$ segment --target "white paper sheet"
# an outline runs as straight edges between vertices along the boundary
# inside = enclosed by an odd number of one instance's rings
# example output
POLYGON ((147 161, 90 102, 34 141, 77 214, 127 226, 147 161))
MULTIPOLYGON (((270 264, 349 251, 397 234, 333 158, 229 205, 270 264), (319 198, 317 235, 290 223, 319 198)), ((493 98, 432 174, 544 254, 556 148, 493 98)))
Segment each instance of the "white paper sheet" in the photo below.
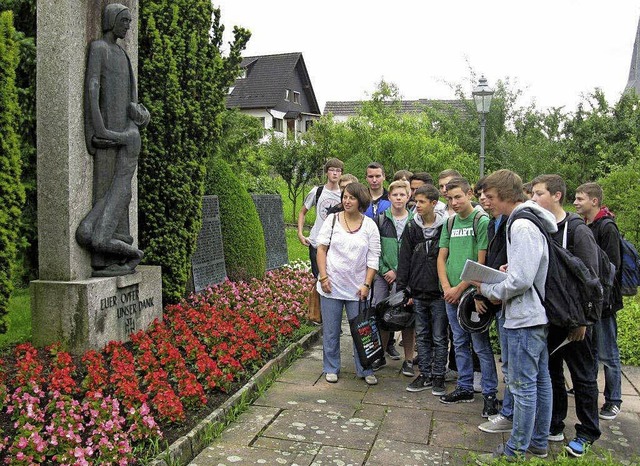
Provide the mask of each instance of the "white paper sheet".
POLYGON ((461 274, 460 279, 464 281, 473 281, 491 284, 502 282, 507 278, 507 274, 498 270, 486 266, 478 263, 478 262, 467 259, 465 265, 461 274))

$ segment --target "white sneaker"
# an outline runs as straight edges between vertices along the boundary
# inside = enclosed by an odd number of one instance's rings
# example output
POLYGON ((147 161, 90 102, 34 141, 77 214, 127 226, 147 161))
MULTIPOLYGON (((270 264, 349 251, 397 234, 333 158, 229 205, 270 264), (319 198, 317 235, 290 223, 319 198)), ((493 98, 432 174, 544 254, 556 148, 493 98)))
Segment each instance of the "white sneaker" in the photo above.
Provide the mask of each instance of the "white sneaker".
POLYGON ((329 383, 336 383, 338 380, 338 375, 334 373, 327 373, 325 376, 325 380, 329 383))
POLYGON ((379 382, 378 381, 375 375, 369 375, 364 377, 365 381, 368 385, 375 385, 379 382))
POLYGON ((513 423, 512 421, 500 414, 489 417, 489 421, 479 425, 478 427, 481 431, 489 433, 508 433, 512 431, 513 423))
POLYGON ((548 437, 548 441, 555 442, 560 442, 564 441, 565 437, 563 432, 561 431, 560 433, 554 434, 550 433, 548 437))
POLYGON ((473 389, 475 393, 482 393, 482 387, 481 382, 482 376, 481 372, 474 372, 473 381, 473 389))

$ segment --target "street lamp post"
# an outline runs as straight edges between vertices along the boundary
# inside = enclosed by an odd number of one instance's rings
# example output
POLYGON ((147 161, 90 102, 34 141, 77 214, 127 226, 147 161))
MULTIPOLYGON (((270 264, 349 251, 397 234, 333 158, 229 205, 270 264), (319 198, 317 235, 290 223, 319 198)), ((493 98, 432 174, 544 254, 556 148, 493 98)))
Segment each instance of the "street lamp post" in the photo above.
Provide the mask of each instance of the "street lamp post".
POLYGON ((489 111, 494 92, 495 91, 488 86, 486 78, 482 75, 479 80, 478 85, 473 89, 472 93, 475 103, 477 111, 480 116, 481 139, 480 142, 480 163, 479 170, 481 179, 484 175, 485 147, 485 138, 486 116, 489 111))

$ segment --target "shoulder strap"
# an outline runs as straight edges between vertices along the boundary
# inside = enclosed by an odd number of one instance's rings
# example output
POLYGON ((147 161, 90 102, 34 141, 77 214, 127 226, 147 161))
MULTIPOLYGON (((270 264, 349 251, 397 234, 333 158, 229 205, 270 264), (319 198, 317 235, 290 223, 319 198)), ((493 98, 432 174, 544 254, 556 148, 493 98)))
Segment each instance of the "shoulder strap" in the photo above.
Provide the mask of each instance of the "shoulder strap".
POLYGON ((317 188, 315 198, 315 204, 318 205, 318 202, 324 187, 324 185, 322 185, 317 188))
POLYGON ((473 222, 473 229, 474 237, 477 237, 477 226, 479 222, 480 218, 485 217, 483 216, 488 216, 486 213, 479 210, 476 210, 474 215, 473 222))
POLYGON ((457 214, 447 218, 447 229, 449 237, 450 237, 452 232, 455 220, 457 214))
POLYGON ((330 246, 334 229, 335 223, 336 223, 336 219, 338 215, 338 213, 335 213, 333 217, 331 231, 330 237, 330 241, 328 247, 330 246))

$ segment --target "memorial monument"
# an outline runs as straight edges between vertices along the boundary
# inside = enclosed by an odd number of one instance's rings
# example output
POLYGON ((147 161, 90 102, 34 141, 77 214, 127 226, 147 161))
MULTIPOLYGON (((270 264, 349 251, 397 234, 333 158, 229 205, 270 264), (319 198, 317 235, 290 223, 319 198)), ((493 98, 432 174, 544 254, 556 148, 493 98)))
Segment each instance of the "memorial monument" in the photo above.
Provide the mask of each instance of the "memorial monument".
POLYGON ((137 100, 137 0, 131 0, 123 4, 94 0, 61 3, 37 0, 37 104, 39 280, 32 282, 32 326, 34 343, 42 346, 59 340, 71 352, 80 353, 90 348, 100 349, 112 340, 126 341, 131 333, 147 327, 155 318, 162 318, 161 274, 158 266, 138 266, 144 254, 137 246, 137 183, 135 175, 141 144, 139 130, 150 122, 150 114, 137 100))

